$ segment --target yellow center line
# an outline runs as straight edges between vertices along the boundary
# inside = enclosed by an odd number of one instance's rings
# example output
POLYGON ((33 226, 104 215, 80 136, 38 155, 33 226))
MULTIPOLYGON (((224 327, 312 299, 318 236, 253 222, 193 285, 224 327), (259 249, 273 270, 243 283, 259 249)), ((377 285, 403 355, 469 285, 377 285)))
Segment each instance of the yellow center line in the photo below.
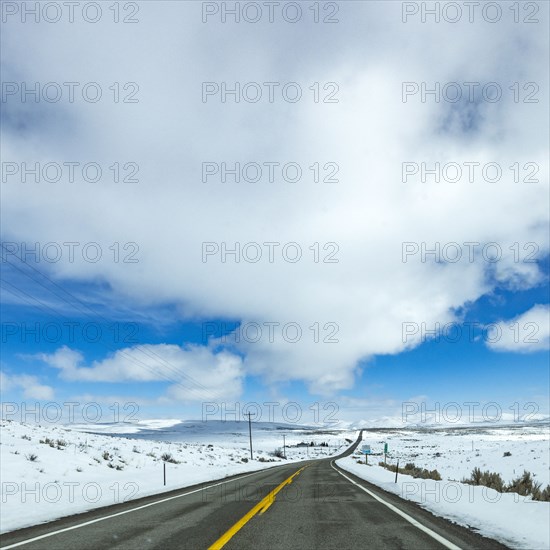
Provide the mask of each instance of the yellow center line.
POLYGON ((308 466, 304 466, 297 471, 284 481, 267 495, 253 508, 227 531, 215 542, 207 550, 219 550, 251 519, 258 513, 261 515, 269 508, 274 501, 277 494, 288 484, 292 483, 293 479, 303 471, 308 466))

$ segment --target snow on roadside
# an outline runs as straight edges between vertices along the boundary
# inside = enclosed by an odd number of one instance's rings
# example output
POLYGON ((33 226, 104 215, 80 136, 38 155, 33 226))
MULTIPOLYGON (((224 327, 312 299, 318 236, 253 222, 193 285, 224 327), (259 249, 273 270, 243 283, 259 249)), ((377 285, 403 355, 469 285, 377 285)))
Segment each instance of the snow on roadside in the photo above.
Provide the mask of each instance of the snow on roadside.
POLYGON ((510 547, 532 550, 547 550, 550 546, 550 502, 540 502, 512 493, 501 493, 489 488, 461 483, 462 478, 469 476, 474 467, 500 473, 506 482, 522 474, 525 468, 535 474, 535 479, 543 483, 543 489, 548 482, 548 426, 529 429, 503 428, 481 428, 464 431, 448 430, 378 430, 365 432, 363 444, 370 444, 373 452, 382 452, 384 442, 388 442, 391 454, 388 460, 393 465, 399 456, 401 468, 409 461, 420 467, 439 470, 443 480, 417 479, 400 473, 395 484, 395 474, 378 465, 383 456, 370 456, 368 467, 358 454, 336 461, 340 467, 402 498, 416 502, 433 513, 475 530, 483 535, 500 541, 510 547), (503 456, 508 451, 511 456, 503 456))
MULTIPOLYGON (((0 422, 2 434, 0 448, 2 513, 0 519, 0 533, 45 522, 65 516, 162 492, 301 460, 305 458, 322 458, 336 453, 338 448, 315 447, 308 451, 298 447, 287 449, 287 460, 272 456, 279 440, 266 433, 256 443, 254 450, 254 461, 249 460, 248 436, 227 438, 215 433, 210 439, 197 442, 170 442, 151 439, 139 439, 78 431, 50 425, 34 425, 4 420, 0 422), (166 460, 167 484, 163 486, 163 465, 166 460)), ((158 433, 159 440, 163 434, 161 429, 158 433)))

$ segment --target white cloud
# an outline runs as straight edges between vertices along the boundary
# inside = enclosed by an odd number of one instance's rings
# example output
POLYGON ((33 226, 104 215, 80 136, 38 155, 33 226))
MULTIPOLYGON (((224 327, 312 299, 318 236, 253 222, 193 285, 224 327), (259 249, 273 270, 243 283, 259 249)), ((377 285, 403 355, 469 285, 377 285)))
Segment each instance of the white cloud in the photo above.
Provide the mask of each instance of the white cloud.
POLYGON ((11 389, 15 389, 21 391, 24 398, 27 399, 34 399, 44 401, 48 401, 54 399, 54 389, 50 386, 41 383, 36 376, 24 374, 16 375, 11 375, 4 372, 0 372, 0 385, 4 393, 11 389))
POLYGON ((492 326, 488 332, 487 340, 487 344, 493 351, 508 352, 531 353, 550 349, 550 307, 547 305, 537 305, 526 312, 510 320, 503 320, 492 326))
POLYGON ((106 382, 170 382, 167 395, 171 399, 182 401, 200 401, 218 399, 235 399, 241 394, 243 373, 242 360, 239 356, 225 352, 215 353, 205 346, 192 346, 182 347, 175 345, 159 344, 157 345, 141 345, 118 350, 105 359, 93 361, 90 366, 83 366, 84 358, 81 353, 64 346, 52 354, 41 354, 39 358, 52 367, 59 369, 62 378, 69 381, 106 382))
MULTIPOLYGON (((258 322, 299 323, 304 334, 299 342, 240 342, 246 371, 270 381, 304 380, 312 391, 324 393, 351 387, 360 361, 378 354, 396 354, 412 345, 402 341, 402 322, 446 323, 455 319, 451 311, 503 285, 527 289, 543 280, 536 264, 515 263, 510 245, 536 242, 541 254, 547 253, 548 104, 514 103, 508 85, 537 79, 541 99, 547 89, 548 41, 545 25, 519 25, 504 17, 498 24, 402 24, 399 3, 342 3, 341 23, 330 27, 330 41, 320 25, 202 25, 195 6, 176 1, 158 10, 143 11, 140 25, 53 25, 9 27, 5 34, 6 76, 28 81, 139 82, 140 104, 26 104, 27 117, 13 113, 14 124, 3 140, 4 158, 15 161, 94 161, 109 167, 113 162, 140 161, 140 184, 4 185, 4 222, 14 240, 101 242, 107 259, 109 243, 135 241, 140 247, 138 264, 75 261, 39 265, 63 279, 107 280, 119 300, 141 305, 177 302, 183 317, 204 319, 226 317, 258 322), (476 106, 476 128, 465 127, 464 105, 400 100, 403 82, 500 82, 504 91, 503 102, 476 106), (297 104, 201 103, 201 81, 220 81, 301 81, 306 99, 297 104), (201 183, 201 162, 296 161, 305 169, 299 183, 201 183), (506 176, 498 183, 401 183, 401 162, 499 162, 506 176), (201 261, 201 242, 300 242, 305 258, 297 263, 201 261), (403 264, 400 251, 404 243, 497 242, 505 255, 497 266, 480 259, 444 265, 420 261, 419 254, 403 264), (311 103, 309 84, 335 81, 340 85, 339 104, 311 103), (336 161, 340 167, 338 184, 312 184, 308 165, 336 161), (540 183, 513 183, 508 167, 514 163, 538 162, 540 183), (313 243, 338 242, 339 264, 313 263, 309 247, 313 243), (336 322, 338 343, 315 343, 308 326, 336 322), (59 130, 52 136, 49 121, 54 115, 59 130)), ((95 375, 151 378, 117 355, 93 367, 95 375)), ((177 363, 185 351, 164 349, 177 363)), ((88 375, 77 368, 64 374, 88 375)), ((540 19, 547 17, 547 6, 541 6, 540 19)))

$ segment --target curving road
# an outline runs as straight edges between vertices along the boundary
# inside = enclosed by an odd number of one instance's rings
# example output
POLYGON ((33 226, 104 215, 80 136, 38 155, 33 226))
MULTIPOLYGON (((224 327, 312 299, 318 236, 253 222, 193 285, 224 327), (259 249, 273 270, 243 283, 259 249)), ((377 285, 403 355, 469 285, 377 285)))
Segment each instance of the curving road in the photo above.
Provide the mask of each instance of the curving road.
MULTIPOLYGON (((342 550, 359 548, 427 550, 434 549, 505 549, 503 545, 433 515, 414 504, 388 493, 338 468, 331 458, 281 466, 259 472, 237 476, 215 483, 204 484, 60 519, 54 522, 12 532, 1 536, 0 547, 7 549, 11 548, 68 550, 135 549, 287 549, 291 550, 328 549, 342 550)), ((361 440, 361 433, 357 440, 341 457, 353 452, 361 440)))

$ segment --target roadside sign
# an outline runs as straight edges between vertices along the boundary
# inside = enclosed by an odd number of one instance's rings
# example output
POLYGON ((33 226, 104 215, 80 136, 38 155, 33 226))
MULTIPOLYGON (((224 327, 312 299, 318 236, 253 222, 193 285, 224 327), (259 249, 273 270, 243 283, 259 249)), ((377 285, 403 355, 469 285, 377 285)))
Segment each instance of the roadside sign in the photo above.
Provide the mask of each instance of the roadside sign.
POLYGON ((386 443, 384 443, 384 454, 387 454, 388 452, 388 444, 386 443))
POLYGON ((361 450, 362 453, 365 454, 371 454, 371 449, 370 445, 362 445, 361 450))

